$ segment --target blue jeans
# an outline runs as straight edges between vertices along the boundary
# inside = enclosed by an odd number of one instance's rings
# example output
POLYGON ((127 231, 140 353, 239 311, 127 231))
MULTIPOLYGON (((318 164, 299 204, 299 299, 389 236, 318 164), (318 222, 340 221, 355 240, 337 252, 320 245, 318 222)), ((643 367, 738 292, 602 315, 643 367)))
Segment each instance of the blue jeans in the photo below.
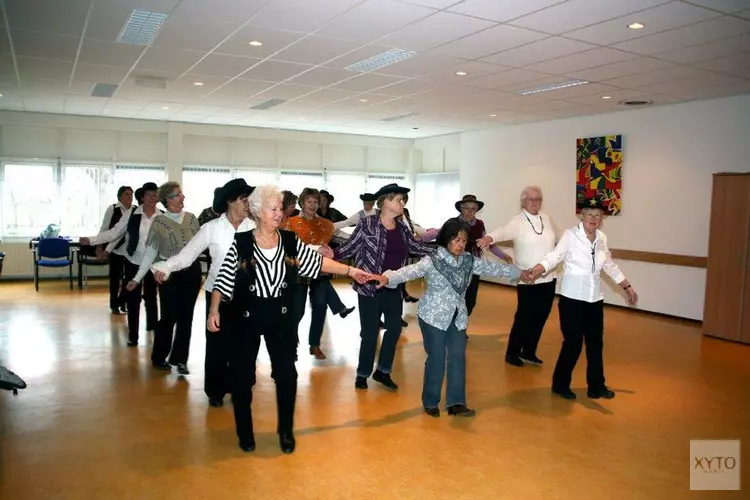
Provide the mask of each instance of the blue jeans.
POLYGON ((439 406, 443 380, 446 369, 446 356, 447 358, 447 376, 446 397, 447 407, 458 404, 466 404, 465 388, 466 384, 466 329, 458 330, 455 325, 455 315, 447 330, 442 330, 428 324, 419 317, 419 323, 423 338, 423 343, 427 356, 425 363, 425 368, 422 397, 423 408, 435 408, 439 406))

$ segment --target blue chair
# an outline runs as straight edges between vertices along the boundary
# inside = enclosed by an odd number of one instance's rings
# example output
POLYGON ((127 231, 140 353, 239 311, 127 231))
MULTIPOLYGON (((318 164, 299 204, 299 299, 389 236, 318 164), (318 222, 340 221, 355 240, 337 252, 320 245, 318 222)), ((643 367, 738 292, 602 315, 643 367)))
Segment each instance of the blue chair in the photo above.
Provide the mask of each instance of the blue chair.
POLYGON ((69 267, 69 273, 70 289, 73 290, 73 277, 72 275, 73 263, 70 257, 70 243, 67 239, 61 238, 45 238, 38 241, 35 263, 35 290, 39 291, 39 266, 46 267, 69 267))

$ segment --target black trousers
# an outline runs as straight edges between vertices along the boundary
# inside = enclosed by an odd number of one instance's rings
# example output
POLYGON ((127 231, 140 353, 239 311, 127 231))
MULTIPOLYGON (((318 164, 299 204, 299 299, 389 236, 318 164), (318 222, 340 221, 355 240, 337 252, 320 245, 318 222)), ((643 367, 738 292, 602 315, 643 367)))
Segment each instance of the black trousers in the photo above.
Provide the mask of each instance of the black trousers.
POLYGON ((110 309, 116 310, 126 304, 125 296, 121 292, 122 288, 125 265, 126 260, 124 256, 111 253, 108 258, 109 272, 109 279, 110 309))
POLYGON ((163 363, 169 355, 169 363, 174 365, 181 364, 186 364, 188 360, 194 311, 201 284, 201 271, 199 262, 195 262, 189 267, 177 272, 172 273, 171 278, 159 287, 159 293, 161 313, 155 333, 151 357, 153 363, 163 363))
POLYGON ((264 337, 272 367, 272 377, 275 381, 278 419, 277 432, 292 432, 297 388, 297 373, 295 365, 296 341, 291 334, 281 335, 282 314, 291 314, 291 311, 282 310, 281 298, 257 298, 249 308, 247 318, 239 319, 232 329, 230 362, 233 406, 237 435, 240 440, 247 440, 253 437, 253 429, 251 405, 252 399, 252 389, 256 381, 256 361, 262 336, 264 337))
POLYGON ((479 275, 472 275, 472 277, 469 285, 467 288, 465 295, 465 303, 467 308, 468 316, 472 315, 472 312, 476 305, 480 279, 479 275))
POLYGON ((517 297, 517 307, 507 346, 506 356, 513 358, 521 356, 535 357, 537 349, 544 326, 551 310, 555 295, 556 279, 550 282, 530 285, 516 285, 517 297))
POLYGON ((569 389, 571 382, 572 374, 585 342, 587 363, 587 380, 588 388, 595 391, 602 390, 605 386, 605 380, 603 366, 603 301, 591 303, 584 301, 561 297, 558 304, 562 334, 564 339, 553 375, 553 388, 557 390, 569 389))
MULTIPOLYGON (((216 332, 210 332, 206 327, 206 346, 204 370, 204 391, 207 397, 220 399, 231 392, 230 380, 231 380, 229 367, 231 347, 232 318, 227 303, 223 301, 219 305, 220 323, 220 330, 216 332)), ((211 292, 206 291, 206 318, 208 318, 210 308, 211 292)))
MULTIPOLYGON (((146 314, 146 330, 155 330, 158 319, 157 296, 157 286, 152 273, 149 271, 145 276, 140 284, 132 291, 123 290, 128 310, 127 315, 128 319, 129 339, 132 342, 138 342, 139 334, 140 302, 142 298, 145 304, 146 314)), ((126 284, 134 278, 137 273, 139 267, 126 259, 125 264, 125 275, 124 282, 126 284)))
POLYGON ((403 304, 400 288, 393 289, 383 288, 373 297, 358 295, 361 332, 361 340, 357 376, 368 378, 372 373, 380 327, 379 328, 381 314, 384 318, 385 330, 382 342, 377 366, 378 370, 386 374, 390 373, 394 360, 397 343, 401 333, 401 318, 403 310, 403 304))

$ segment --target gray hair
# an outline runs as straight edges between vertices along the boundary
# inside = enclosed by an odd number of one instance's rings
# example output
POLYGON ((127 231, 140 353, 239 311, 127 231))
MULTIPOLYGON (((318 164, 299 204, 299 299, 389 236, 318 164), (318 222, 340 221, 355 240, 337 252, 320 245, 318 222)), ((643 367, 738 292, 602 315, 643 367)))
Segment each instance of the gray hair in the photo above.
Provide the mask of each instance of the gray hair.
POLYGON ((523 206, 523 204, 529 197, 532 192, 536 192, 540 198, 544 198, 543 197, 542 191, 540 187, 533 185, 529 185, 531 186, 527 186, 522 190, 520 198, 520 202, 523 206))
POLYGON ((158 187, 157 196, 158 201, 162 203, 165 208, 167 207, 167 200, 170 194, 176 189, 181 187, 180 184, 174 181, 168 181, 158 187))
POLYGON ((252 217, 257 220, 259 219, 264 206, 266 206, 273 200, 283 201, 283 193, 274 185, 262 185, 255 188, 252 193, 248 198, 249 209, 252 217))

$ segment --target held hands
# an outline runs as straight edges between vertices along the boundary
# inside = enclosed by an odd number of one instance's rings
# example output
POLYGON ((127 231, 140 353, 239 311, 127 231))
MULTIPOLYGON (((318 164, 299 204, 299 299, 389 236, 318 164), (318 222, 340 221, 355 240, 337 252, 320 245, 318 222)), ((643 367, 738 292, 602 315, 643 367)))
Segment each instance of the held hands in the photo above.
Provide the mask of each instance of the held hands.
POLYGON ((220 318, 218 312, 210 311, 207 321, 207 329, 211 332, 218 332, 220 328, 220 318))
POLYGON ((96 254, 98 259, 102 260, 106 260, 111 252, 109 252, 103 249, 97 247, 96 254))
POLYGON ((335 258, 334 257, 334 253, 332 249, 328 246, 327 245, 323 245, 318 249, 318 253, 324 257, 331 259, 335 258))
POLYGON ((525 283, 529 283, 533 281, 534 280, 530 270, 521 270, 521 273, 520 280, 525 283))
POLYGON ((488 236, 490 235, 485 235, 485 236, 477 240, 476 243, 477 247, 481 249, 489 248, 489 247, 492 243, 492 239, 488 236))
POLYGON ((79 244, 82 246, 90 246, 90 238, 86 237, 81 237, 79 240, 79 244))
POLYGON ((125 285, 126 290, 131 291, 131 292, 136 289, 139 284, 139 283, 133 280, 131 280, 125 285))
POLYGON ((166 275, 164 272, 160 271, 152 270, 152 273, 156 282, 160 285, 164 283, 167 279, 166 275))
POLYGON ((353 267, 349 267, 347 275, 353 279, 358 283, 363 285, 372 279, 373 275, 370 274, 360 269, 353 267))
POLYGON ((371 275, 371 280, 377 282, 377 284, 376 288, 378 289, 383 288, 383 287, 388 285, 389 281, 388 277, 384 275, 371 275))
POLYGON ((502 260, 506 262, 508 264, 513 264, 513 259, 510 255, 506 254, 505 255, 502 260))

